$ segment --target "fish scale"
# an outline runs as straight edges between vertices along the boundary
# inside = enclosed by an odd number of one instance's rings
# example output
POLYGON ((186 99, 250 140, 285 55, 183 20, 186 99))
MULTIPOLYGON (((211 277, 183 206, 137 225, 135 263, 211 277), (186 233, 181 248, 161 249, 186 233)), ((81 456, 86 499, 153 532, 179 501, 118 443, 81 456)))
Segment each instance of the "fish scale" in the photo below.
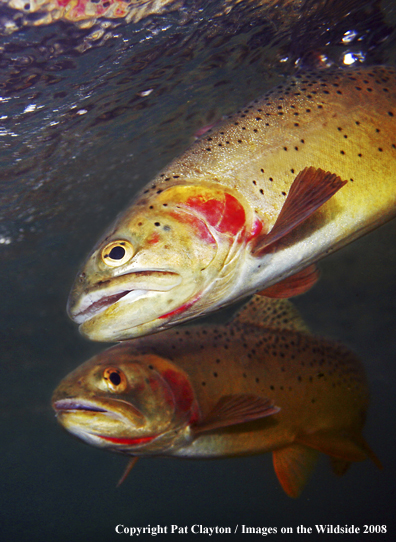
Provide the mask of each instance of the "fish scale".
POLYGON ((394 217, 396 210, 394 167, 396 155, 396 71, 387 67, 367 67, 358 69, 333 69, 297 75, 230 117, 208 132, 168 166, 144 189, 95 248, 83 266, 70 295, 68 309, 71 318, 80 324, 80 331, 92 340, 109 341, 123 340, 158 331, 218 309, 254 293, 278 297, 289 297, 306 292, 318 279, 316 264, 320 259, 394 217), (125 256, 108 261, 109 248, 117 247, 125 256), (144 285, 137 279, 143 270, 146 274, 144 285))

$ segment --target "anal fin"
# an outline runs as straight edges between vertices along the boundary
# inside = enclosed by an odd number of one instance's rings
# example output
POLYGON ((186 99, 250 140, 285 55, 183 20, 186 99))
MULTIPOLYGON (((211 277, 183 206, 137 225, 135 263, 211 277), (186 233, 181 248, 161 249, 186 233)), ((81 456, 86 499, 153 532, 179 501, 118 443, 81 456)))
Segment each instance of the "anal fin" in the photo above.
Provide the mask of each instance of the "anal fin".
POLYGON ((301 271, 257 293, 260 295, 273 298, 287 298, 302 294, 306 292, 315 285, 319 278, 319 271, 315 263, 314 263, 301 271))
POLYGON ((283 489, 289 497, 297 498, 300 494, 316 464, 318 453, 317 451, 297 443, 291 445, 272 452, 274 470, 283 489))
POLYGON ((309 435, 305 434, 299 435, 296 442, 310 447, 328 455, 348 462, 362 461, 368 459, 372 460, 377 467, 382 469, 382 464, 361 435, 336 432, 331 432, 319 431, 309 435))

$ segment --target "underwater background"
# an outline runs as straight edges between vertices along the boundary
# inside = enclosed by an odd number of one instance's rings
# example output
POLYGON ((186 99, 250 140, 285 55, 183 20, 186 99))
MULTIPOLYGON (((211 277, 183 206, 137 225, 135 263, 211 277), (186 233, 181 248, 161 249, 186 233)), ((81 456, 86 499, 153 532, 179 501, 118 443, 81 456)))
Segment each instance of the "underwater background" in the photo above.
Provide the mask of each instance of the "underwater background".
MULTIPOLYGON (((148 13, 134 17, 132 2, 129 20, 110 18, 76 22, 60 18, 49 24, 44 11, 29 13, 28 3, 0 2, 0 320, 1 354, 0 436, 0 540, 53 542, 106 541, 125 537, 115 533, 116 526, 221 526, 277 527, 278 533, 267 536, 327 540, 337 535, 296 534, 299 525, 386 525, 387 534, 348 535, 360 540, 395 540, 396 457, 396 222, 391 222, 320 262, 321 280, 310 292, 294 300, 314 333, 338 340, 354 350, 364 362, 371 388, 371 403, 364 435, 385 466, 381 472, 369 461, 354 464, 342 479, 334 476, 324 455, 299 500, 285 496, 274 473, 270 454, 254 457, 204 461, 161 458, 141 459, 121 488, 115 488, 128 459, 91 448, 70 437, 57 423, 50 402, 53 390, 66 374, 106 346, 83 339, 65 313, 67 295, 81 262, 106 227, 145 183, 194 140, 195 132, 231 112, 299 70, 356 64, 396 64, 396 1, 317 0, 182 1, 135 2, 149 5, 148 13), (280 534, 281 527, 292 527, 294 534, 280 534)), ((244 534, 246 541, 260 535, 244 534)))

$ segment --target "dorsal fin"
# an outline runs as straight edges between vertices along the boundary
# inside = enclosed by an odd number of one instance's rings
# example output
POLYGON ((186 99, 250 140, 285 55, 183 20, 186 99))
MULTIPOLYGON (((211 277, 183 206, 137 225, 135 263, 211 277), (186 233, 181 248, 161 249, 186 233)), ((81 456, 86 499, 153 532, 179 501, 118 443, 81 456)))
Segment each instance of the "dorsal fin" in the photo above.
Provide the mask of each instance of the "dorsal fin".
POLYGON ((256 294, 234 317, 233 321, 257 326, 279 330, 288 330, 297 331, 305 333, 309 333, 309 329, 296 308, 288 299, 277 299, 267 298, 256 294))

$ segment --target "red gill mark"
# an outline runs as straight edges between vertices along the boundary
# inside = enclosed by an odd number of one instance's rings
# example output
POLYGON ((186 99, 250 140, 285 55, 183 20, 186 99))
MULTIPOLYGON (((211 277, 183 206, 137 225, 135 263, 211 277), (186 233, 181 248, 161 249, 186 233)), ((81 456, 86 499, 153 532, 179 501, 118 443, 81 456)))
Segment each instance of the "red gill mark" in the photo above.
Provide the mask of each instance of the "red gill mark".
POLYGON ((131 438, 124 438, 108 437, 100 435, 96 435, 103 439, 110 442, 117 444, 130 445, 136 445, 145 444, 151 442, 155 437, 156 439, 156 435, 147 437, 131 438))
POLYGON ((245 223, 245 212, 243 207, 235 197, 228 193, 224 193, 224 197, 220 199, 207 199, 203 196, 192 196, 186 200, 187 206, 197 211, 204 216, 208 223, 221 233, 228 233, 232 235, 236 234, 241 230, 245 223))
POLYGON ((179 210, 177 211, 172 211, 170 214, 171 216, 179 221, 192 227, 196 232, 199 237, 204 241, 208 243, 216 243, 216 241, 203 221, 196 217, 185 212, 179 210))
POLYGON ((200 412, 198 406, 199 405, 195 402, 193 406, 193 411, 192 409, 191 415, 189 420, 189 424, 192 425, 196 424, 201 421, 201 417, 200 412))
POLYGON ((182 373, 171 369, 168 369, 160 373, 161 375, 168 385, 172 392, 175 401, 175 405, 178 410, 185 413, 190 411, 195 399, 193 390, 189 381, 182 373))
POLYGON ((207 199, 204 195, 190 196, 186 201, 186 206, 196 211, 197 211, 205 217, 209 224, 213 226, 220 221, 224 211, 224 201, 216 199, 207 199))
POLYGON ((243 207, 236 198, 226 192, 225 197, 225 208, 223 216, 221 221, 218 225, 217 228, 220 232, 225 233, 230 233, 234 235, 240 231, 243 227, 245 223, 245 212, 243 207))
POLYGON ((246 234, 245 239, 246 243, 250 241, 256 237, 261 233, 263 228, 263 224, 261 220, 258 218, 256 218, 254 223, 250 232, 246 234))

